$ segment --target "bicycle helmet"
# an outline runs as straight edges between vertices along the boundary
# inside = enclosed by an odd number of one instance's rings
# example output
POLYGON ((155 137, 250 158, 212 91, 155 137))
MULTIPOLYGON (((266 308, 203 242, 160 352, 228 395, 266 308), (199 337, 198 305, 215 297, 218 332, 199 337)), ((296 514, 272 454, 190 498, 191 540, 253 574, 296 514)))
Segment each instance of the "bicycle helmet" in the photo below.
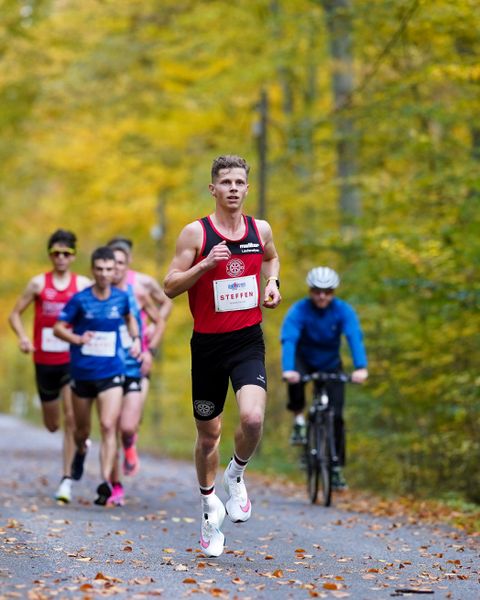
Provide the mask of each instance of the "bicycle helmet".
POLYGON ((322 266, 311 269, 308 273, 306 280, 307 283, 310 288, 329 289, 336 289, 340 283, 340 279, 337 273, 332 268, 322 266))

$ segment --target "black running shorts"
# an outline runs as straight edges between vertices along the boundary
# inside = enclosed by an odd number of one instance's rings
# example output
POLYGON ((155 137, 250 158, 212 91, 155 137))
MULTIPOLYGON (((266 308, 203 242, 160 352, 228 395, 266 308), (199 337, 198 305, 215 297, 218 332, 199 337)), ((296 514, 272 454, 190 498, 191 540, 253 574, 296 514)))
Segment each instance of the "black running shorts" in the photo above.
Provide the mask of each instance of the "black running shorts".
POLYGON ((244 385, 256 385, 266 390, 267 386, 265 363, 265 348, 263 334, 260 325, 257 325, 232 332, 216 334, 208 334, 193 332, 191 340, 192 372, 192 389, 193 411, 194 417, 199 420, 211 420, 222 413, 230 380, 235 393, 244 385))
POLYGON ((36 385, 41 402, 47 402, 56 400, 60 398, 61 389, 70 382, 69 363, 58 365, 47 365, 35 363, 35 369, 36 385))
POLYGON ((95 380, 72 380, 71 385, 72 391, 80 398, 95 398, 102 392, 115 387, 123 387, 125 377, 122 375, 117 375, 105 379, 95 380))
POLYGON ((135 377, 125 376, 123 387, 124 393, 125 395, 132 392, 141 392, 142 388, 142 377, 135 377))

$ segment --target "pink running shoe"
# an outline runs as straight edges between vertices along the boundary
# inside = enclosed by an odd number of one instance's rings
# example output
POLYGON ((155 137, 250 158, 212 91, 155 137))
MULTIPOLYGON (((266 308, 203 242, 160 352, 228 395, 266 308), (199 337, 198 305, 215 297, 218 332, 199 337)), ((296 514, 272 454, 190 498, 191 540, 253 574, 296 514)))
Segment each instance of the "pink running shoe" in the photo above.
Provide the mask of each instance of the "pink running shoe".
POLYGON ((133 476, 137 474, 140 468, 140 463, 137 452, 136 446, 137 434, 135 434, 133 444, 128 448, 124 448, 124 454, 123 471, 124 475, 129 476, 133 476))
POLYGON ((124 489, 121 483, 119 482, 112 485, 112 492, 111 496, 107 499, 107 505, 112 506, 123 506, 125 499, 124 489))

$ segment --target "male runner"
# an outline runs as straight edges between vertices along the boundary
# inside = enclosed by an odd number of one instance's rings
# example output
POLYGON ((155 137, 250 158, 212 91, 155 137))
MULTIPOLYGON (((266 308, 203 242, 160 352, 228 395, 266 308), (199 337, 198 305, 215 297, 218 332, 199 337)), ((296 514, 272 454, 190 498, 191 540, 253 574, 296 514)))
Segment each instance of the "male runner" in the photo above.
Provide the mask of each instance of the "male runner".
POLYGON ((48 254, 53 267, 51 271, 34 276, 29 282, 24 292, 18 299, 9 317, 9 323, 19 339, 19 349, 26 354, 32 353, 35 367, 36 384, 41 403, 43 420, 46 428, 51 432, 57 431, 60 425, 62 409, 64 423, 63 446, 63 478, 54 496, 58 500, 67 503, 71 501, 71 466, 74 450, 73 435, 74 421, 69 384, 70 379, 69 370, 70 357, 68 345, 53 336, 53 326, 61 309, 74 294, 90 284, 89 279, 72 273, 70 269, 76 254, 76 237, 74 233, 60 229, 50 235, 47 244, 48 254), (21 315, 33 302, 35 306, 35 311, 32 342, 25 330, 21 315))
MULTIPOLYGON (((138 472, 140 465, 135 443, 143 409, 142 380, 142 363, 128 353, 133 341, 123 325, 121 331, 122 345, 126 352, 125 367, 125 374, 123 402, 118 425, 118 432, 124 451, 123 471, 126 476, 133 476, 138 472)), ((136 319, 140 332, 143 326, 141 311, 145 311, 152 323, 156 324, 158 320, 158 311, 150 296, 142 285, 137 284, 134 288, 128 268, 128 253, 122 245, 110 245, 115 257, 115 271, 113 281, 114 285, 128 294, 132 311, 136 319)), ((111 478, 113 492, 107 504, 124 505, 124 490, 120 479, 117 459, 111 478)), ((142 349, 148 352, 146 345, 142 349)))
POLYGON ((209 556, 218 556, 223 552, 225 539, 220 529, 226 512, 234 523, 246 521, 251 516, 251 505, 243 479, 244 471, 261 438, 266 400, 265 347, 260 323, 262 319, 260 304, 268 308, 275 308, 281 300, 278 277, 279 261, 269 224, 243 214, 243 206, 248 190, 249 167, 243 158, 236 156, 221 156, 213 162, 209 190, 215 200, 215 211, 210 215, 187 225, 179 235, 175 254, 164 283, 165 293, 172 298, 188 290, 190 307, 194 320, 194 329, 191 341, 193 409, 197 431, 195 461, 201 497, 202 517, 200 544, 202 551, 209 556), (235 435, 234 454, 224 474, 224 486, 228 497, 225 507, 215 492, 215 478, 219 462, 218 448, 221 432, 221 417, 230 378, 235 392, 240 419, 235 435), (266 285, 262 296, 260 274, 266 278, 266 285))
MULTIPOLYGON (((122 271, 123 285, 131 285, 141 313, 142 323, 141 333, 142 343, 142 376, 140 396, 141 395, 139 422, 148 392, 150 383, 150 375, 154 357, 158 351, 158 347, 163 337, 167 320, 172 308, 173 303, 165 294, 158 282, 150 275, 127 268, 132 264, 133 243, 130 239, 118 236, 110 240, 107 245, 115 250, 122 250, 127 257, 126 272, 123 264, 117 264, 122 271), (146 298, 151 298, 157 307, 155 319, 148 318, 147 311, 143 308, 146 304, 146 298)), ((139 466, 138 454, 136 446, 138 427, 133 437, 122 437, 124 453, 123 470, 126 475, 137 473, 139 466)), ((124 259, 117 255, 121 263, 124 259)))
POLYGON ((62 310, 54 327, 54 334, 70 344, 71 352, 72 398, 76 424, 74 437, 76 446, 76 452, 72 467, 74 479, 80 479, 83 473, 83 465, 87 449, 86 442, 90 435, 92 401, 96 400, 101 430, 100 464, 102 483, 98 486, 96 504, 105 505, 112 492, 110 478, 116 455, 116 428, 122 404, 125 367, 123 350, 120 337, 120 328, 125 322, 133 342, 130 351, 133 357, 140 357, 140 342, 138 326, 131 309, 128 295, 123 291, 111 286, 115 268, 114 252, 109 247, 99 247, 93 253, 91 259, 92 272, 95 283, 90 287, 74 295, 62 310))

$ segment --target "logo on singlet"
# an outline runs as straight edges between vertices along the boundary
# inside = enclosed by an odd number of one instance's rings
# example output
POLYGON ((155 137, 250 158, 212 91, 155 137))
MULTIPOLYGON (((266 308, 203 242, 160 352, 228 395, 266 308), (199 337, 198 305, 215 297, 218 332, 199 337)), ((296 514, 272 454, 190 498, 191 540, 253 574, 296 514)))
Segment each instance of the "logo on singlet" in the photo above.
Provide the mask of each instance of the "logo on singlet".
POLYGON ((194 403, 195 412, 200 416, 205 417, 210 416, 215 411, 215 406, 213 402, 205 400, 195 400, 194 403))
POLYGON ((245 269, 245 263, 241 259, 235 258, 227 262, 226 266, 226 270, 227 274, 231 277, 239 277, 244 273, 245 269))

